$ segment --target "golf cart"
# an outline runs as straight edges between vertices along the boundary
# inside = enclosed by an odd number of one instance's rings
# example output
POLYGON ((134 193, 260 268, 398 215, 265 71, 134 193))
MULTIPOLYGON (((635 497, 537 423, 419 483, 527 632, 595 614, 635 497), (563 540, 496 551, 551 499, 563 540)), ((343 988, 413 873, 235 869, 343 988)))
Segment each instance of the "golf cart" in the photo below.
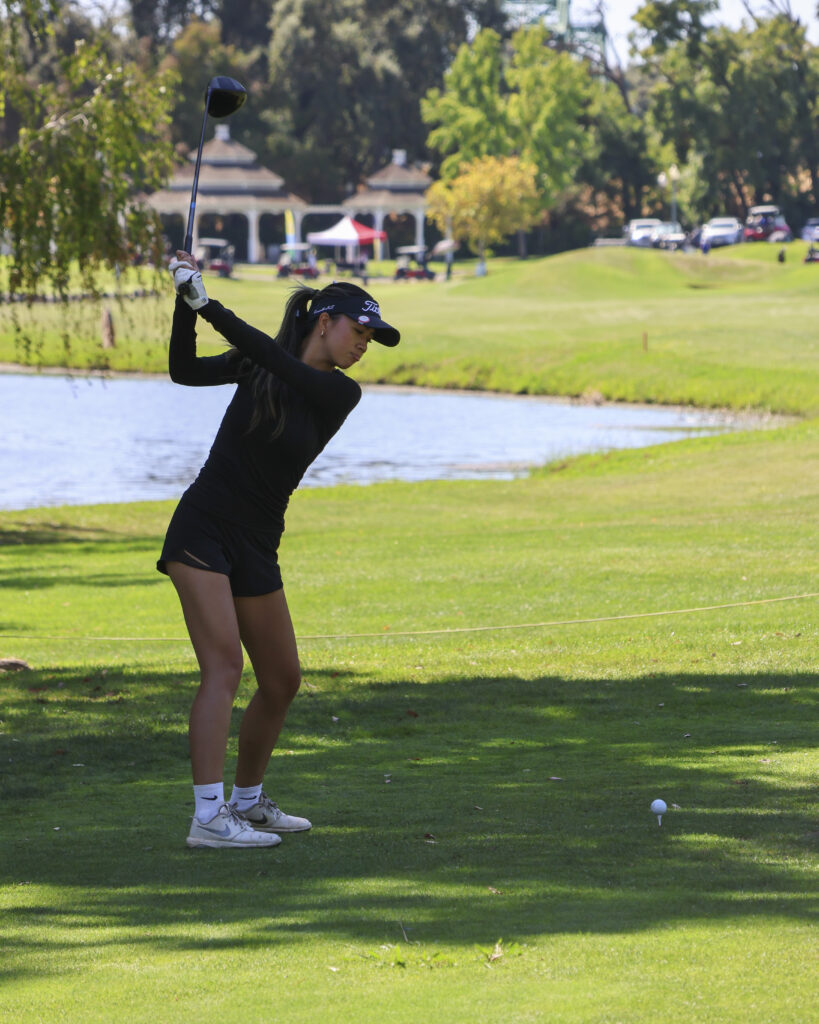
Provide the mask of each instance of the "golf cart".
POLYGON ((213 271, 221 277, 231 277, 234 263, 234 248, 227 240, 218 238, 199 238, 195 256, 200 267, 204 270, 213 271))
POLYGON ((427 267, 427 251, 425 246, 403 246, 397 248, 396 253, 397 257, 396 262, 395 280, 408 280, 412 279, 433 280, 436 274, 427 267))
POLYGON ((746 241, 790 242, 793 237, 793 233, 781 213, 779 207, 772 205, 761 205, 750 208, 745 224, 744 236, 746 241))
POLYGON ((313 280, 319 276, 319 272, 313 246, 308 243, 291 243, 282 246, 280 259, 277 268, 277 277, 282 278, 293 276, 298 276, 313 280))

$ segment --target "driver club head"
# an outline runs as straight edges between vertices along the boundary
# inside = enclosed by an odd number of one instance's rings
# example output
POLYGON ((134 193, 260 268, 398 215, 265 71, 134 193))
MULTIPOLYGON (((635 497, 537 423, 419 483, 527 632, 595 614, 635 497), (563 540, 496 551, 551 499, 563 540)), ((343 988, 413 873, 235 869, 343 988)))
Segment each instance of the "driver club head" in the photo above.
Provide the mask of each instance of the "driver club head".
POLYGON ((184 251, 191 252, 193 236, 193 231, 200 167, 207 120, 209 115, 216 118, 223 118, 232 114, 245 102, 247 95, 245 88, 236 80, 227 76, 216 76, 210 80, 205 93, 205 108, 195 166, 184 246, 184 251))
POLYGON ((210 80, 206 92, 207 113, 212 117, 221 118, 231 115, 245 102, 247 95, 245 88, 235 79, 225 76, 216 76, 210 80))

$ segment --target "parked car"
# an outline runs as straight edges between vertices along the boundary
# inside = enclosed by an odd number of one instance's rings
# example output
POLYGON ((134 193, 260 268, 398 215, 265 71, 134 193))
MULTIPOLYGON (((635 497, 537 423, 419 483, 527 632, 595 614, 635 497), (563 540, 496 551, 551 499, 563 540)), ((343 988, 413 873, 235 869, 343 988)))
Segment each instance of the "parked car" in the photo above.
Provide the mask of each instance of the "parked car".
POLYGON ((717 217, 708 221, 701 229, 699 243, 702 248, 711 248, 739 243, 743 241, 744 233, 743 224, 735 217, 717 217))
POLYGON ((683 248, 687 241, 687 236, 678 222, 674 221, 660 223, 651 233, 650 240, 652 247, 668 250, 675 250, 683 248))
POLYGON ((217 273, 221 277, 230 277, 233 272, 235 249, 225 238, 199 238, 195 256, 202 269, 217 273))
POLYGON ((626 238, 626 245, 635 246, 647 247, 651 246, 651 235, 654 229, 658 227, 662 222, 656 218, 643 218, 631 220, 626 227, 624 231, 626 238))
POLYGON ((786 222, 778 207, 774 205, 762 205, 750 208, 746 221, 744 235, 746 241, 756 241, 767 240, 773 242, 788 242, 793 240, 793 232, 786 222))
POLYGON ((819 218, 809 218, 806 222, 801 232, 800 236, 803 241, 814 242, 819 241, 819 218))

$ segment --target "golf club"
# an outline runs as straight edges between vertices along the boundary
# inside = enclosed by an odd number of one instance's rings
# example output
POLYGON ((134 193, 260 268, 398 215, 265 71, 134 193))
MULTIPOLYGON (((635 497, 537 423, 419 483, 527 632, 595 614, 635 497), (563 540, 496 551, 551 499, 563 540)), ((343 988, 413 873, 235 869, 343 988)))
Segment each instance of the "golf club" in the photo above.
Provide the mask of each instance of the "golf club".
POLYGON ((208 115, 218 118, 224 118, 234 113, 245 101, 247 94, 245 88, 235 79, 225 76, 216 76, 209 81, 205 96, 205 107, 195 167, 184 247, 185 252, 191 252, 196 201, 202 152, 208 115))

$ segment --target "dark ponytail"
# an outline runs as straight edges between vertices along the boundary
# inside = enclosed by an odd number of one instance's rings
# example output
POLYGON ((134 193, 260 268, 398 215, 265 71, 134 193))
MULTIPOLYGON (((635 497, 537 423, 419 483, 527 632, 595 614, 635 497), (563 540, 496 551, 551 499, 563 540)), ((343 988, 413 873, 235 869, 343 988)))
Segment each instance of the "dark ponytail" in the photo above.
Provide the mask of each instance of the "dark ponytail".
MULTIPOLYGON (((305 286, 296 286, 287 300, 282 321, 274 341, 296 358, 300 358, 305 339, 316 322, 318 314, 312 314, 311 309, 317 309, 327 300, 337 297, 361 296, 365 298, 372 298, 368 293, 356 285, 346 282, 335 282, 320 290, 305 286)), ((284 428, 286 416, 286 393, 284 384, 270 372, 246 358, 240 357, 239 371, 248 375, 254 406, 248 433, 267 421, 275 424, 270 440, 279 436, 284 428)), ((333 320, 342 314, 331 315, 333 320)))

